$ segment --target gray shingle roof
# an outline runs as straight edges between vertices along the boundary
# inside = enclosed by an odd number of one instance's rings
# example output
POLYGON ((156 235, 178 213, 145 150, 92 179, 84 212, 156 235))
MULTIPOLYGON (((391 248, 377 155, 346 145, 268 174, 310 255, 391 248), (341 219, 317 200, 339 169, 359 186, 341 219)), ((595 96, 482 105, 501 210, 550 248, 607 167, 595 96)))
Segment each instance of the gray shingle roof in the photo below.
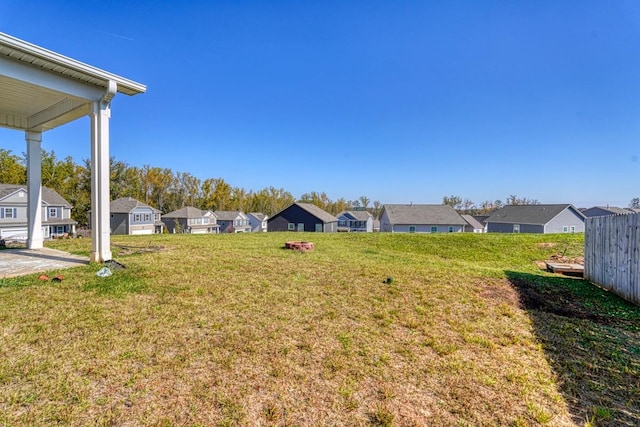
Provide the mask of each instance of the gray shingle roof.
POLYGON ((294 203, 298 206, 311 214, 325 223, 337 222, 338 220, 337 218, 315 205, 310 203, 294 203))
POLYGON ((166 214, 162 214, 164 218, 201 218, 207 214, 208 210, 202 210, 191 206, 187 206, 182 208, 166 214))
POLYGON ((583 214, 570 204, 547 204, 545 205, 508 205, 494 212, 486 219, 485 223, 510 223, 521 224, 542 225, 546 224, 566 209, 571 209, 579 216, 585 218, 583 214))
POLYGON ((214 213, 217 219, 223 221, 231 221, 235 220, 238 216, 241 216, 242 212, 237 210, 233 210, 235 211, 215 211, 214 213))
POLYGON ((429 225, 467 225, 464 220, 451 206, 445 205, 417 204, 384 204, 383 209, 392 224, 405 225, 418 225, 422 224, 429 225))
MULTIPOLYGON (((61 195, 54 190, 47 187, 42 187, 42 201, 48 205, 69 207, 70 208, 72 207, 69 202, 64 199, 61 195)), ((0 184, 0 199, 9 195, 21 189, 27 192, 27 185, 0 184)))
POLYGON ((339 217, 343 215, 349 215, 355 219, 359 221, 366 221, 373 216, 372 215, 371 213, 367 211, 344 211, 337 215, 337 217, 339 217))
POLYGON ((475 229, 483 229, 484 227, 482 223, 481 223, 475 218, 471 215, 465 215, 461 215, 461 217, 471 226, 475 229))
POLYGON ((259 221, 263 221, 267 218, 266 214, 258 212, 251 212, 246 215, 250 215, 257 219, 259 221))
POLYGON ((609 206, 596 206, 591 208, 580 210, 584 215, 588 217, 590 216, 594 216, 594 212, 598 213, 601 211, 607 212, 608 214, 613 215, 625 214, 634 213, 634 210, 631 208, 624 208, 609 206))
POLYGON ((156 213, 160 213, 160 211, 148 205, 133 198, 129 197, 124 197, 111 201, 110 206, 110 212, 115 213, 129 213, 137 207, 148 207, 152 209, 156 213))

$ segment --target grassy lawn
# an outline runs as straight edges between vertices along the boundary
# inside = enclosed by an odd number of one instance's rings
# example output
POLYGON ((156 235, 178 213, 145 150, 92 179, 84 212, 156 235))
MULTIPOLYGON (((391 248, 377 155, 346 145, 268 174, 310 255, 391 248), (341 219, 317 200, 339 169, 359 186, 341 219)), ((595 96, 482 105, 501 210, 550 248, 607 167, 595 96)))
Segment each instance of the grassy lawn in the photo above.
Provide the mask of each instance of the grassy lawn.
MULTIPOLYGON (((239 235, 167 235, 112 238, 115 259, 126 266, 106 278, 97 277, 98 264, 60 271, 66 278, 60 283, 37 281, 37 275, 0 280, 0 425, 260 426, 579 425, 640 425, 640 309, 581 280, 544 273, 534 262, 558 253, 573 256, 582 255, 583 235, 490 235, 294 234, 266 233, 239 235), (281 249, 285 240, 313 240, 316 250, 304 253, 281 249)), ((46 245, 88 256, 90 239, 52 241, 46 245)))

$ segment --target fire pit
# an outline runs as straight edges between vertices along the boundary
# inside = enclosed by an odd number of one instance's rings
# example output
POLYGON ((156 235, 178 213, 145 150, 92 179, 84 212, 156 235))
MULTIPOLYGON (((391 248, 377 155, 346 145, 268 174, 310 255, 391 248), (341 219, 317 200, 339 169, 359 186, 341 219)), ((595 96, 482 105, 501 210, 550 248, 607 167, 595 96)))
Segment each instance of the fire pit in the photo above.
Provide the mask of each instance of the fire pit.
POLYGON ((296 241, 290 241, 285 243, 285 249, 290 249, 299 251, 303 252, 310 251, 314 249, 314 245, 312 242, 296 241))

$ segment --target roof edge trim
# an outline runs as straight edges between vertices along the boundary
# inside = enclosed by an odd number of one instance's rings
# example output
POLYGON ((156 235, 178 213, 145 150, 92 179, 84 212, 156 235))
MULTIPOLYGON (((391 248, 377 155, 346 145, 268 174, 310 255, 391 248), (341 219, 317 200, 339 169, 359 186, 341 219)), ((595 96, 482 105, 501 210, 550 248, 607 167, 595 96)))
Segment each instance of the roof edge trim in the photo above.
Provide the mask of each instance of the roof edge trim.
POLYGON ((5 33, 0 32, 0 43, 8 47, 39 58, 45 61, 61 66, 66 67, 80 73, 105 81, 106 86, 110 80, 117 82, 118 92, 131 95, 146 92, 146 85, 134 81, 68 57, 33 44, 9 35, 5 33), (124 92, 121 88, 128 89, 124 92))

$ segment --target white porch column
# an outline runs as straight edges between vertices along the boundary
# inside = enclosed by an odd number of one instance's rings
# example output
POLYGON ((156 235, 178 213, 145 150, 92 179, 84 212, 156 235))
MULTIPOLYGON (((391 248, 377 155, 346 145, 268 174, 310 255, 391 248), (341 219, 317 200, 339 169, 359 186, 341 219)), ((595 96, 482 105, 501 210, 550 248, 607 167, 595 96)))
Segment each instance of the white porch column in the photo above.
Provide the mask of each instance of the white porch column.
POLYGON ((42 218, 42 201, 41 178, 41 172, 42 168, 41 161, 42 154, 41 149, 42 133, 35 131, 25 131, 25 137, 27 144, 27 177, 28 183, 27 187, 28 195, 28 204, 27 208, 28 230, 27 249, 41 249, 43 245, 42 218))
POLYGON ((91 121, 91 218, 92 250, 90 256, 90 262, 105 262, 112 259, 112 254, 110 248, 110 189, 109 132, 110 102, 116 92, 117 87, 115 82, 109 81, 109 87, 102 100, 93 102, 90 115, 91 121))

